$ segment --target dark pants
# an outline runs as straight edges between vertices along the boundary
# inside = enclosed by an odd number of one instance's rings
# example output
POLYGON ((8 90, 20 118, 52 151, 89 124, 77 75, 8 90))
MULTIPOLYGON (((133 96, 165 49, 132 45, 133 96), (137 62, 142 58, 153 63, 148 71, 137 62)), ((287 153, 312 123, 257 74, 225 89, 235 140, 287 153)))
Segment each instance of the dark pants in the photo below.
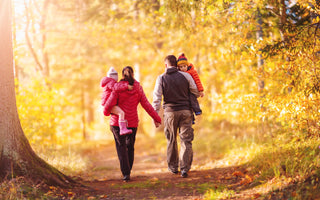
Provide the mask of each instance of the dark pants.
POLYGON ((200 106, 196 96, 194 94, 190 93, 189 97, 190 99, 190 104, 193 111, 193 112, 197 113, 201 113, 202 111, 200 108, 200 106))
POLYGON ((134 160, 134 147, 137 128, 127 128, 132 130, 132 134, 124 135, 120 135, 120 130, 118 126, 110 126, 110 130, 111 130, 114 136, 118 157, 120 164, 120 168, 123 175, 123 176, 128 175, 130 175, 134 160))

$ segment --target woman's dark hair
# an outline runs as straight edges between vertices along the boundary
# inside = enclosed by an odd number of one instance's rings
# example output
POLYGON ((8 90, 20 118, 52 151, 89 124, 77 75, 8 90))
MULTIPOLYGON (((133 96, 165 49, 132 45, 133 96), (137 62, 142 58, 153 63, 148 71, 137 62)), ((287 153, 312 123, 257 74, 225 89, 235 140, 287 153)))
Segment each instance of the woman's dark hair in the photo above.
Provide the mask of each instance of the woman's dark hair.
POLYGON ((135 80, 134 78, 133 69, 131 66, 127 66, 123 68, 122 73, 123 79, 120 80, 123 81, 128 81, 129 83, 129 85, 133 85, 135 80), (130 75, 124 74, 125 70, 128 70, 129 74, 130 75))
POLYGON ((171 66, 176 67, 177 67, 177 60, 175 56, 173 55, 168 55, 167 57, 166 55, 165 61, 168 61, 171 66))

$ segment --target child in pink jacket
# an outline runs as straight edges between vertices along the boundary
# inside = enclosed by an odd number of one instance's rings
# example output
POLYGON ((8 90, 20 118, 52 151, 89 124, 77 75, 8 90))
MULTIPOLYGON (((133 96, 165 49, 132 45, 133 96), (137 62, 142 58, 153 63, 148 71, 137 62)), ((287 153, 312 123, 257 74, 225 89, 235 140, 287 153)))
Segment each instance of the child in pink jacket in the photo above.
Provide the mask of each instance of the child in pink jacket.
MULTIPOLYGON (((104 107, 108 105, 110 105, 106 102, 110 99, 111 94, 114 89, 114 85, 117 83, 118 79, 118 73, 112 66, 107 73, 107 76, 102 78, 101 82, 100 84, 103 89, 103 91, 101 99, 101 103, 104 107)), ((132 129, 127 129, 127 122, 125 119, 125 115, 124 111, 118 106, 116 105, 109 109, 104 109, 104 115, 108 117, 111 113, 119 116, 120 135, 124 135, 132 133, 132 129)), ((117 91, 119 92, 128 90, 132 90, 132 86, 128 84, 126 84, 121 87, 117 87, 117 91)))

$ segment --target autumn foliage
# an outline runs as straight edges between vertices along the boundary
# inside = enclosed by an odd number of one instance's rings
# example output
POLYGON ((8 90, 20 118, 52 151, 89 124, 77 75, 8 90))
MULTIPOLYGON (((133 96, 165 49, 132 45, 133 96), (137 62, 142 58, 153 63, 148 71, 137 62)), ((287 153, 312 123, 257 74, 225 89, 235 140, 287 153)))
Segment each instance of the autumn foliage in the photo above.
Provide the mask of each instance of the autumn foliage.
MULTIPOLYGON (((17 104, 23 129, 32 145, 56 146, 96 139, 113 139, 107 132, 108 118, 104 118, 100 104, 101 89, 98 83, 112 65, 120 73, 122 68, 129 65, 134 67, 136 79, 141 83, 149 100, 151 100, 156 77, 164 71, 163 58, 169 54, 178 55, 183 52, 199 73, 204 89, 205 97, 199 99, 204 114, 196 120, 195 129, 204 145, 197 148, 210 156, 217 146, 223 150, 222 154, 234 165, 242 165, 246 168, 255 167, 245 174, 241 171, 236 171, 231 175, 239 178, 244 186, 284 176, 296 181, 319 174, 320 98, 320 12, 319 1, 301 0, 296 1, 284 0, 277 1, 256 0, 244 1, 220 0, 160 1, 156 0, 140 1, 136 0, 132 1, 125 0, 115 1, 25 0, 23 4, 17 0, 13 0, 14 14, 13 33, 17 104), (216 139, 212 130, 224 133, 216 139)), ((141 111, 139 133, 152 137, 162 129, 153 129, 151 120, 141 111)), ((261 197, 257 192, 255 198, 261 197)))

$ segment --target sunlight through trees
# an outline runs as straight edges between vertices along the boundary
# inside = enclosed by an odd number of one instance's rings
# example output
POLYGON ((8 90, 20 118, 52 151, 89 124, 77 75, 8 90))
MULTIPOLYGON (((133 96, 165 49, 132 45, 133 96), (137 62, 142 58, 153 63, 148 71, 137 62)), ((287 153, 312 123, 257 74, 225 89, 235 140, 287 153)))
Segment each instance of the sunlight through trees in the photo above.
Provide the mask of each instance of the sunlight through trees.
MULTIPOLYGON (((296 163, 280 160, 274 166, 274 171, 286 163, 292 167, 291 176, 296 173, 293 167, 301 167, 301 160, 311 165, 310 170, 305 170, 306 175, 319 168, 319 153, 313 149, 320 135, 320 106, 319 102, 320 82, 320 2, 308 0, 185 0, 181 1, 175 0, 95 0, 12 0, 12 40, 16 99, 10 99, 11 105, 16 103, 22 127, 26 136, 31 144, 36 150, 95 140, 107 140, 113 138, 108 127, 109 118, 103 116, 103 109, 100 105, 101 89, 99 85, 100 80, 112 65, 120 74, 122 68, 128 65, 133 67, 148 99, 151 100, 156 77, 165 71, 163 60, 169 54, 179 55, 182 51, 197 70, 203 83, 205 96, 199 99, 203 114, 196 120, 195 129, 204 144, 199 149, 210 152, 214 149, 201 138, 213 139, 212 130, 224 132, 231 144, 225 143, 235 155, 237 145, 231 142, 238 140, 252 142, 254 147, 259 142, 281 147, 294 154, 303 149, 309 148, 314 150, 314 160, 309 162, 310 155, 306 152, 307 161, 302 158, 296 163)), ((140 134, 154 139, 163 128, 155 129, 151 120, 145 112, 140 112, 140 134)), ((254 162, 254 155, 244 153, 247 163, 254 162)), ((271 158, 275 152, 282 158, 283 152, 273 151, 269 149, 271 158)), ((0 17, 6 8, 1 8, 0 17)), ((230 160, 239 160, 229 155, 230 160)), ((9 83, 2 80, 2 86, 9 83)))

